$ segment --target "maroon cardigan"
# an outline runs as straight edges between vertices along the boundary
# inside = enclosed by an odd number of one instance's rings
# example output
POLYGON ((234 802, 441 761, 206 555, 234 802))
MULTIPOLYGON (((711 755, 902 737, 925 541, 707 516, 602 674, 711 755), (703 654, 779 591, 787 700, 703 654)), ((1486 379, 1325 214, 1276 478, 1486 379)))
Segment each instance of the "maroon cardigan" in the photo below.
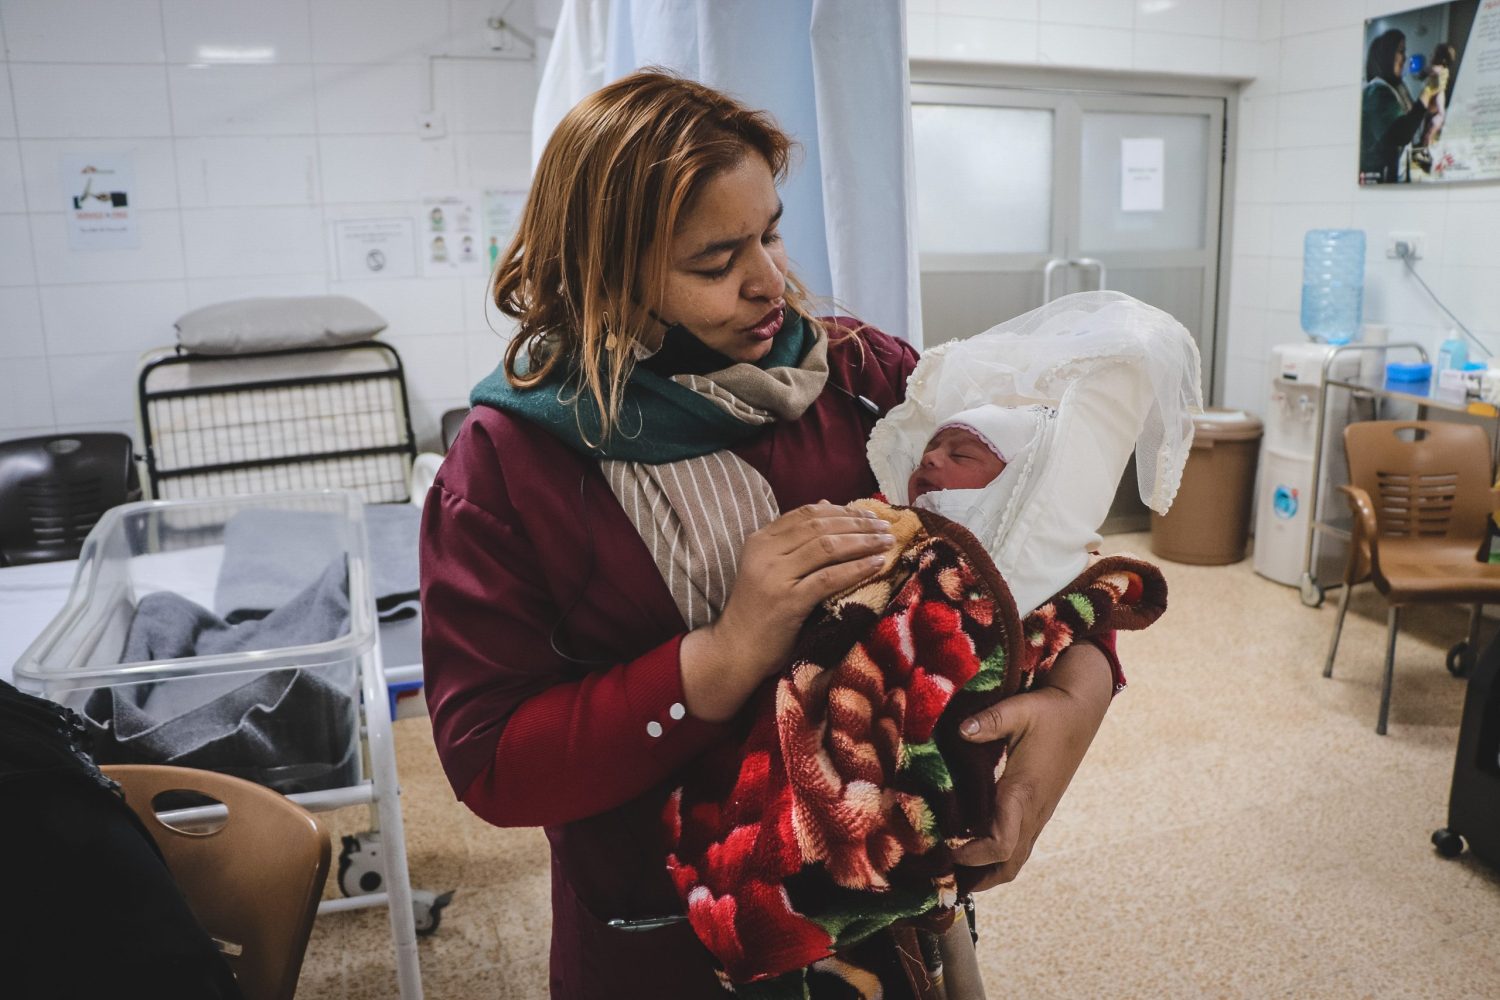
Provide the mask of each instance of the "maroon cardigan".
MULTIPOLYGON (((437 476, 424 508, 421 544, 425 682, 437 750, 455 792, 478 816, 500 826, 544 826, 552 848, 553 901, 551 983, 553 997, 722 997, 710 957, 684 922, 644 933, 611 930, 604 921, 653 917, 681 912, 662 860, 660 814, 676 771, 722 735, 724 728, 673 714, 683 699, 677 651, 686 627, 653 560, 593 462, 547 432, 493 408, 475 407, 437 476)), ((856 399, 864 395, 884 413, 901 401, 917 353, 901 342, 868 328, 858 338, 831 344, 829 385, 800 420, 773 424, 734 451, 766 478, 782 510, 825 499, 841 504, 876 491, 864 448, 876 417, 856 399)))

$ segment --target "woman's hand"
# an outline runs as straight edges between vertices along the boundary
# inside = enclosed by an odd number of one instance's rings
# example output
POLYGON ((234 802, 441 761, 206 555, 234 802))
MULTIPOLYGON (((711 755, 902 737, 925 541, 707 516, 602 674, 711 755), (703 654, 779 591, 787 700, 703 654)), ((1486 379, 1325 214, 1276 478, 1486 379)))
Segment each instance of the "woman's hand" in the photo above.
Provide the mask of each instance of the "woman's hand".
POLYGON ((681 648, 681 668, 686 707, 696 718, 721 722, 733 716, 762 680, 784 667, 804 620, 821 601, 871 575, 883 564, 885 551, 895 542, 888 522, 867 511, 823 502, 807 505, 782 516, 745 539, 736 580, 722 615, 712 624, 688 633, 681 648))
POLYGON ((1005 699, 965 721, 959 731, 973 743, 1009 738, 1010 748, 1006 768, 996 787, 996 810, 993 834, 955 850, 955 862, 966 867, 994 866, 974 885, 977 891, 1013 880, 1028 858, 1041 829, 1045 826, 1089 746, 1109 705, 1113 684, 1111 668, 1103 653, 1090 642, 1069 647, 1033 690, 1005 699))

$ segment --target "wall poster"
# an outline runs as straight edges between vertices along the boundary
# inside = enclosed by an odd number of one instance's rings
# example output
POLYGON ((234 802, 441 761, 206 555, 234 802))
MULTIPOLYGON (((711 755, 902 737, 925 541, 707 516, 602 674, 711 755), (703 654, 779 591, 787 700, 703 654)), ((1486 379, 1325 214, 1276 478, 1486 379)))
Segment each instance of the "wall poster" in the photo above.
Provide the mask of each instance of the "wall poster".
POLYGON ((67 211, 70 250, 106 250, 139 248, 141 244, 131 201, 134 184, 132 158, 124 153, 72 154, 61 157, 61 183, 67 211))
POLYGON ((487 255, 484 250, 479 198, 475 192, 429 193, 422 198, 422 212, 419 218, 418 240, 425 276, 464 275, 482 275, 486 272, 487 255))
POLYGON ((1457 0, 1366 20, 1359 160, 1360 185, 1500 180, 1500 0, 1457 0))
POLYGON ((508 247, 517 230, 527 196, 527 190, 513 190, 489 189, 482 192, 486 261, 487 270, 493 271, 498 262, 499 257, 508 247))
POLYGON ((414 224, 409 217, 392 218, 356 218, 336 220, 333 225, 338 277, 342 280, 413 277, 417 272, 414 224))

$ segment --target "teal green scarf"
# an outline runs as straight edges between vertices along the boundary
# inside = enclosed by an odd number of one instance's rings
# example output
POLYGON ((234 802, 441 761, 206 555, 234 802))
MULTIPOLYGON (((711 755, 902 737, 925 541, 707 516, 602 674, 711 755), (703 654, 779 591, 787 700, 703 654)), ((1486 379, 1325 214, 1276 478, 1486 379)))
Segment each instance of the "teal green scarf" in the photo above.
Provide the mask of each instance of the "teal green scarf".
POLYGON ((518 389, 508 382, 503 363, 472 390, 470 404, 490 406, 539 424, 585 456, 657 465, 700 456, 729 447, 749 437, 773 419, 800 416, 817 392, 800 402, 792 401, 792 413, 772 411, 776 416, 746 419, 744 413, 764 411, 761 399, 741 402, 733 398, 734 386, 753 380, 776 395, 788 394, 783 384, 791 377, 800 381, 804 397, 813 377, 819 391, 826 376, 826 337, 789 310, 782 330, 775 337, 771 351, 755 364, 727 362, 725 370, 704 376, 665 377, 637 364, 625 386, 619 419, 603 443, 598 408, 594 398, 573 379, 562 375, 530 388, 518 389), (720 381, 711 396, 689 386, 720 381))

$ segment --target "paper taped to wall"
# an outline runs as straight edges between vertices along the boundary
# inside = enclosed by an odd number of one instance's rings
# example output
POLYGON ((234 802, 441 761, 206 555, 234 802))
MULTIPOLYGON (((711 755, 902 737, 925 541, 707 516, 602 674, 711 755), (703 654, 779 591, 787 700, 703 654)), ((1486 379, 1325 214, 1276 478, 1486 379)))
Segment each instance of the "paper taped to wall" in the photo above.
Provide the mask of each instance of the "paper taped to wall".
POLYGON ((375 278, 398 278, 413 277, 416 273, 415 231, 412 219, 410 218, 342 219, 333 223, 339 279, 344 280, 375 278))

